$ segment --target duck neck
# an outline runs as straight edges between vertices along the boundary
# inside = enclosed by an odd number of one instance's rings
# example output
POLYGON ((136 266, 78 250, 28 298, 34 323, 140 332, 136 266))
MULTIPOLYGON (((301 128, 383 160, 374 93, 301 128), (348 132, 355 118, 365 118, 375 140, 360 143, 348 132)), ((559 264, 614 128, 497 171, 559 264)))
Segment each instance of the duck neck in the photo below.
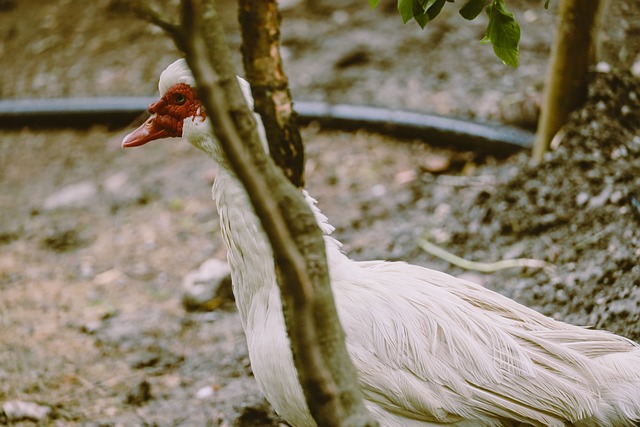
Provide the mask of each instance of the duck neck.
POLYGON ((219 167, 213 189, 213 196, 219 213, 222 236, 227 249, 228 261, 231 267, 234 296, 244 325, 246 325, 250 314, 255 311, 254 304, 259 304, 264 307, 269 305, 262 299, 269 298, 273 290, 277 287, 275 269, 271 247, 259 219, 254 212, 253 207, 243 185, 226 163, 223 161, 218 163, 219 167))
POLYGON ((219 165, 213 189, 213 197, 219 213, 222 237, 227 249, 228 260, 231 270, 234 296, 244 326, 246 327, 252 313, 256 313, 259 307, 270 307, 267 300, 275 290, 279 298, 276 280, 275 266, 271 247, 259 219, 256 215, 245 188, 233 170, 211 130, 209 120, 205 119, 185 121, 183 135, 191 144, 208 154, 219 165))

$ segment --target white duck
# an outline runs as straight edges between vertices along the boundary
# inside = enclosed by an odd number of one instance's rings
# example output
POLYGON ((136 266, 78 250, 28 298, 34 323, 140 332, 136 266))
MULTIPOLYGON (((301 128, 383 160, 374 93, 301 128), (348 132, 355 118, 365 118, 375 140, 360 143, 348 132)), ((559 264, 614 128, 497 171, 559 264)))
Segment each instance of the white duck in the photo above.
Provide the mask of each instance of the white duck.
MULTIPOLYGON (((379 261, 355 262, 340 252, 340 243, 328 236, 334 230, 315 206, 315 201, 305 194, 324 233, 331 283, 339 316, 346 333, 347 348, 356 367, 367 407, 383 426, 403 427, 448 426, 508 426, 521 424, 539 426, 633 426, 640 421, 640 345, 608 332, 585 329, 553 320, 479 285, 433 270, 404 263, 379 261)), ((123 139, 123 147, 137 146, 159 138, 182 136, 220 164, 213 190, 232 273, 235 298, 247 338, 252 370, 264 394, 282 417, 295 427, 315 426, 298 383, 284 323, 271 249, 241 183, 228 165, 214 137, 194 88, 195 82, 184 60, 175 61, 160 76, 159 88, 162 98, 150 106, 151 119, 123 139)), ((248 82, 239 80, 249 106, 253 104, 248 82)))

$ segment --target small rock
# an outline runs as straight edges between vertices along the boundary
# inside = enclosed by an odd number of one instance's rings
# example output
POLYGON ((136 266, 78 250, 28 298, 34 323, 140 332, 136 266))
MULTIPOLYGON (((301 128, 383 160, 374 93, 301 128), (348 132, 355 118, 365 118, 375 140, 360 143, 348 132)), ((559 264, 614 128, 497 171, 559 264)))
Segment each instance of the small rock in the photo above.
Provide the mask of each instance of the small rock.
POLYGON ((209 311, 214 309, 223 302, 232 300, 230 270, 227 262, 213 258, 204 262, 198 269, 187 274, 182 282, 183 289, 182 304, 187 311, 209 311))
POLYGON ((631 301, 626 300, 615 300, 608 304, 607 310, 618 315, 627 315, 635 311, 635 304, 631 301))
POLYGON ((441 173, 447 171, 451 166, 450 160, 447 156, 436 154, 429 154, 425 159, 422 165, 425 170, 431 173, 441 173))
POLYGON ((611 70, 611 65, 608 63, 604 61, 601 61, 596 64, 596 71, 600 73, 609 73, 611 70))
POLYGON ((348 23, 350 19, 349 13, 343 10, 337 10, 332 13, 331 18, 333 22, 339 25, 344 25, 348 23))
POLYGON ((195 397, 198 399, 203 400, 209 398, 214 395, 214 390, 212 386, 207 386, 200 388, 196 393, 195 397))
POLYGON ((89 205, 94 196, 97 194, 97 186, 91 182, 86 181, 80 183, 69 185, 52 194, 45 199, 43 206, 44 210, 51 210, 61 208, 76 207, 80 207, 89 205))
POLYGON ((589 200, 589 195, 585 192, 580 192, 576 197, 576 203, 578 207, 581 207, 585 205, 589 200))
POLYGON ((116 281, 124 276, 124 273, 117 269, 111 269, 100 273, 96 275, 93 279, 94 284, 99 285, 107 285, 116 281))
POLYGON ((613 150, 611 154, 611 159, 614 160, 624 157, 628 156, 628 152, 625 146, 623 145, 613 150))
POLYGON ((80 329, 82 333, 91 334, 89 335, 94 334, 101 328, 103 322, 99 320, 91 320, 82 325, 80 329))
POLYGON ((451 240, 451 234, 449 230, 445 228, 441 227, 433 227, 429 232, 429 233, 431 237, 434 241, 435 243, 440 244, 448 242, 451 240))
POLYGON ((433 219, 438 223, 444 223, 446 220, 451 214, 451 207, 449 204, 445 203, 439 203, 436 207, 433 214, 433 219))
POLYGON ((600 207, 604 206, 609 199, 610 196, 613 190, 609 185, 602 190, 600 194, 594 197, 589 200, 589 206, 592 207, 600 207))
POLYGON ((610 195, 609 200, 614 205, 619 203, 622 199, 624 197, 622 192, 620 190, 616 190, 610 195))
POLYGON ((30 402, 19 401, 7 401, 3 403, 2 410, 8 421, 14 421, 14 422, 27 420, 34 421, 43 421, 48 418, 52 411, 50 407, 30 402))
POLYGON ((417 176, 416 171, 412 169, 402 171, 396 174, 394 178, 395 183, 399 184, 401 185, 406 184, 415 180, 417 176))
POLYGON ((566 291, 563 289, 557 289, 555 295, 555 302, 559 303, 560 304, 564 304, 568 301, 568 297, 566 291))
POLYGON ((110 193, 118 193, 122 191, 127 183, 128 179, 127 173, 123 172, 119 172, 109 177, 103 182, 103 186, 106 191, 110 193))
POLYGON ((387 191, 386 187, 382 184, 378 184, 374 186, 373 186, 370 191, 373 198, 380 198, 384 197, 387 193, 387 191))
POLYGON ((523 16, 524 20, 529 23, 534 22, 538 20, 538 14, 534 11, 530 9, 528 9, 524 11, 523 16))

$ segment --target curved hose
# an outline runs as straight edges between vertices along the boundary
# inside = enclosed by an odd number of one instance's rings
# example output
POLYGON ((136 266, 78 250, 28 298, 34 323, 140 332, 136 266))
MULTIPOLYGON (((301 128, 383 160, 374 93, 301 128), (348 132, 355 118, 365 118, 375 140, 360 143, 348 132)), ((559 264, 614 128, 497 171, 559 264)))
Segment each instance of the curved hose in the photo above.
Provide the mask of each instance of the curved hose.
MULTIPOLYGON (((320 102, 305 102, 301 101, 294 104, 302 124, 318 120, 325 127, 353 130, 361 128, 405 138, 417 138, 437 144, 447 144, 459 149, 475 149, 495 154, 509 154, 522 148, 531 148, 534 137, 532 133, 519 129, 498 124, 470 121, 429 114, 372 107, 348 105, 336 105, 320 102)), ((30 99, 0 101, 0 127, 80 127, 95 124, 105 124, 116 127, 125 126, 145 112, 147 106, 156 99, 149 97, 100 97, 90 98, 30 99)))

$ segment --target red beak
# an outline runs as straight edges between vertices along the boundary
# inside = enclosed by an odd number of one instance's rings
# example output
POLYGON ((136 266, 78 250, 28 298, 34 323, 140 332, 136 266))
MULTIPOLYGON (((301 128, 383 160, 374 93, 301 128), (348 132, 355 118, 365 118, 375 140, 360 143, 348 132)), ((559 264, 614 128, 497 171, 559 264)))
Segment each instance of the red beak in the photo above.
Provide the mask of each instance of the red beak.
POLYGON ((125 137, 122 142, 122 148, 129 148, 143 145, 151 141, 159 139, 171 137, 170 131, 157 125, 157 114, 153 114, 146 122, 125 137))

